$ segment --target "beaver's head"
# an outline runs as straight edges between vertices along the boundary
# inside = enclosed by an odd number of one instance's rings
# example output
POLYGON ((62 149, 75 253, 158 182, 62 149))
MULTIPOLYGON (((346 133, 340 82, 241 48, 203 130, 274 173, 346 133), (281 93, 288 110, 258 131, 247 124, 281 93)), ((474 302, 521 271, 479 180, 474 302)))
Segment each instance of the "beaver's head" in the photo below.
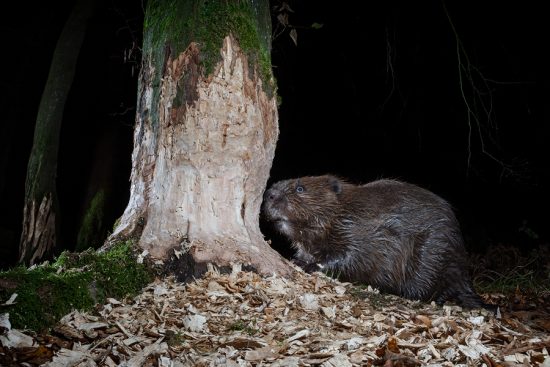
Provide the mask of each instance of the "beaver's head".
POLYGON ((343 181, 333 176, 326 175, 322 176, 311 176, 280 181, 273 184, 264 194, 263 212, 269 222, 273 222, 278 231, 294 241, 300 241, 303 236, 316 237, 311 234, 320 233, 325 233, 336 215, 341 211, 340 196, 344 187, 343 181))

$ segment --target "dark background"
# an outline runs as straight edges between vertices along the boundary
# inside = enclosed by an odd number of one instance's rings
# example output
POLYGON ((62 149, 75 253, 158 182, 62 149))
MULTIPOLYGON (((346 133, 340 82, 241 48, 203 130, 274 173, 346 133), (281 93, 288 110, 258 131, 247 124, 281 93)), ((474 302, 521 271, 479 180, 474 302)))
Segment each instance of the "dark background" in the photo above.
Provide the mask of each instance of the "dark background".
MULTIPOLYGON (((359 184, 383 177, 402 179, 426 187, 451 202, 456 209, 471 251, 483 252, 489 245, 506 244, 526 251, 549 239, 548 219, 550 171, 548 108, 543 103, 541 76, 545 44, 535 2, 461 1, 444 4, 440 1, 412 2, 403 1, 361 2, 290 1, 289 25, 285 30, 277 26, 280 2, 273 0, 275 37, 271 56, 278 85, 280 136, 270 181, 297 176, 334 173, 359 184), (297 46, 290 37, 289 30, 297 29, 297 46), (456 34, 461 43, 459 64, 456 34), (469 117, 464 97, 472 111, 469 117)), ((58 191, 61 208, 60 248, 72 250, 83 214, 93 194, 91 182, 108 182, 113 193, 105 214, 109 228, 122 213, 128 201, 130 162, 144 4, 138 1, 99 0, 81 51, 76 75, 66 107, 61 136, 58 173, 58 191)), ((26 167, 31 148, 36 114, 55 45, 73 3, 19 5, 0 26, 5 39, 3 59, 6 63, 1 74, 3 120, 0 124, 2 143, 0 147, 0 267, 12 265, 20 236, 26 167)))

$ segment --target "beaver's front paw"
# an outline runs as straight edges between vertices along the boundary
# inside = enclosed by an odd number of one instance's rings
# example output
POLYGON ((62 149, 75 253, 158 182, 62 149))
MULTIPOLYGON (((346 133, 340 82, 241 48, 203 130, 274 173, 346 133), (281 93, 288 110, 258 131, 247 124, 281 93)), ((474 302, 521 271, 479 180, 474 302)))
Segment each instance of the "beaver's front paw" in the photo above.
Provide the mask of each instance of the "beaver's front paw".
POLYGON ((310 274, 317 271, 321 271, 321 268, 318 263, 309 263, 307 264, 303 264, 305 265, 301 266, 304 270, 306 272, 310 274))

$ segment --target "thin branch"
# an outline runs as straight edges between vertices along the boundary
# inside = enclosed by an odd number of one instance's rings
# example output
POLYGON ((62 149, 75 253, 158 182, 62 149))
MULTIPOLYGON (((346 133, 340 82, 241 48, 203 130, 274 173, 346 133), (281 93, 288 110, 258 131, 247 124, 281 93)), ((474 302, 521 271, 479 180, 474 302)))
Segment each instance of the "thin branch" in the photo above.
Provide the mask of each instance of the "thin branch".
POLYGON ((455 37, 456 44, 457 64, 460 94, 463 102, 466 108, 466 120, 468 128, 468 146, 467 169, 470 170, 472 155, 472 136, 474 129, 477 133, 480 143, 481 152, 502 167, 502 173, 513 173, 512 167, 501 160, 491 153, 486 145, 485 139, 487 136, 494 145, 498 144, 492 137, 490 132, 484 133, 482 127, 483 123, 478 113, 479 108, 482 110, 487 124, 495 130, 498 130, 498 126, 493 118, 494 113, 493 104, 493 94, 490 84, 513 84, 511 83, 498 83, 491 79, 486 78, 480 70, 476 66, 471 63, 467 53, 449 13, 444 1, 442 0, 442 6, 450 26, 455 37), (465 90, 465 81, 470 86, 472 95, 469 99, 465 90), (482 90, 479 88, 474 76, 477 76, 481 81, 482 90))
POLYGON ((387 79, 391 79, 391 89, 380 107, 383 110, 388 101, 390 100, 393 95, 396 88, 395 83, 396 79, 395 76, 395 72, 393 64, 395 58, 392 45, 387 27, 386 29, 386 71, 387 79))

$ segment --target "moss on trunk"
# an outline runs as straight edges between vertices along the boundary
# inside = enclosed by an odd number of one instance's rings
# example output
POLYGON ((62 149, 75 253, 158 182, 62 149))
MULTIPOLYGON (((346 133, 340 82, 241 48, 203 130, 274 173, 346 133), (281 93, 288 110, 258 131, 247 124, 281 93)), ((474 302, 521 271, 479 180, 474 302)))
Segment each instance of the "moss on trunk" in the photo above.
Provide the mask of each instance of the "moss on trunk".
POLYGON ((105 213, 106 199, 108 195, 105 190, 100 189, 93 197, 86 211, 77 236, 77 241, 75 249, 77 252, 92 248, 96 249, 100 247, 106 236, 105 226, 103 222, 104 221, 105 213))
MULTIPOLYGON (((251 0, 241 1, 174 0, 151 0, 147 4, 144 22, 143 62, 152 65, 155 70, 152 85, 159 86, 164 75, 167 61, 175 58, 193 43, 197 44, 200 52, 201 74, 208 75, 214 71, 214 67, 221 59, 220 50, 223 44, 223 39, 230 34, 234 36, 247 55, 249 62, 249 70, 254 71, 257 64, 265 92, 271 97, 275 89, 275 84, 271 69, 271 22, 268 2, 251 0)), ((158 101, 160 94, 160 88, 154 88, 153 100, 158 101)), ((158 122, 157 111, 150 111, 153 117, 150 121, 154 124, 158 122)), ((183 84, 180 92, 188 93, 183 84)), ((184 101, 190 99, 185 97, 177 100, 184 101)), ((157 108, 157 104, 153 104, 153 109, 157 108)), ((147 81, 140 80, 141 85, 147 81)))

